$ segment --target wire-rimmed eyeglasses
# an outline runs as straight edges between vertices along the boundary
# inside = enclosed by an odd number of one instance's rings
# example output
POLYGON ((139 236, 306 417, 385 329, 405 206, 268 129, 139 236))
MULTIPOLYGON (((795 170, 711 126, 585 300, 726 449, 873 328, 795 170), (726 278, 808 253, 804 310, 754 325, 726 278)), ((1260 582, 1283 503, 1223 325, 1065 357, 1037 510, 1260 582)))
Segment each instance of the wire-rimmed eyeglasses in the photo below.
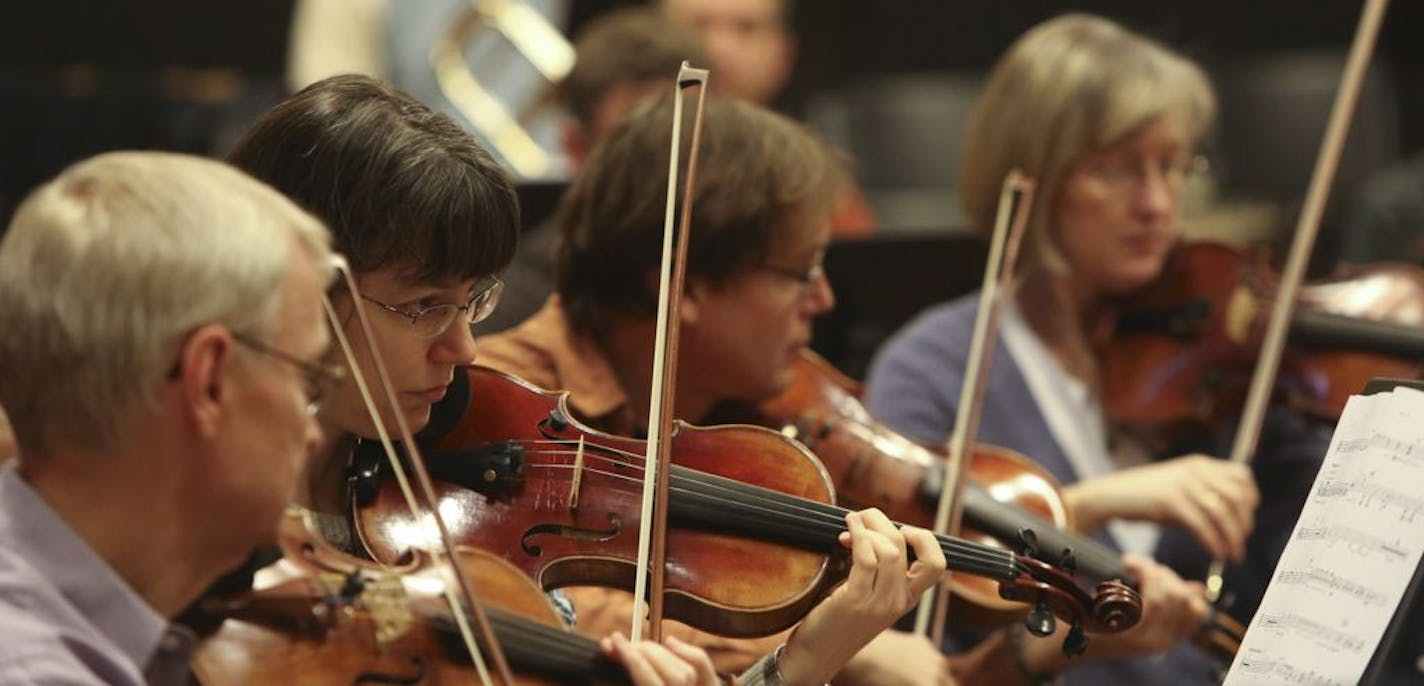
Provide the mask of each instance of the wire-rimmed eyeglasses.
POLYGON ((301 373, 303 380, 303 390, 307 400, 306 411, 309 416, 315 416, 331 390, 344 378, 346 369, 340 365, 302 360, 290 354, 276 349, 250 336, 234 332, 233 339, 257 353, 293 366, 301 373))
POLYGON ((504 288, 504 283, 495 277, 487 286, 472 292, 465 305, 439 304, 413 311, 391 305, 362 294, 362 298, 390 312, 407 319, 415 329, 417 334, 425 338, 433 338, 439 336, 449 329, 461 312, 465 313, 465 319, 469 325, 473 325, 487 318, 493 311, 504 288))

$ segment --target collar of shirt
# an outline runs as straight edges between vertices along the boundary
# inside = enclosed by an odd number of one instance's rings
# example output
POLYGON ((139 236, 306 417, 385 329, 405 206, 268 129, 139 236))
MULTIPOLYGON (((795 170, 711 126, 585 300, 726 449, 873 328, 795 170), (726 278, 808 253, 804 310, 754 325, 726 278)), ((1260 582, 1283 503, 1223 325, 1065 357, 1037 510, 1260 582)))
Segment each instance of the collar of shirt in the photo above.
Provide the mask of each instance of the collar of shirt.
MULTIPOLYGON (((1014 299, 1008 298, 1003 309, 1001 327, 1003 343, 1019 366, 1031 393, 1054 437, 1080 479, 1087 479, 1111 473, 1116 468, 1109 452, 1105 419, 1099 398, 1084 383, 1069 376, 1030 327, 1014 299)), ((1107 525, 1120 549, 1150 555, 1160 536, 1160 527, 1148 522, 1113 520, 1107 525)))
MULTIPOLYGON (((144 669, 155 657, 157 662, 171 663, 192 649, 192 634, 182 627, 173 627, 141 598, 17 473, 13 463, 0 469, 0 539, 6 542, 10 552, 23 560, 42 576, 102 635, 137 666, 144 669)), ((155 664, 155 668, 167 673, 172 668, 155 664)))
POLYGON ((536 314, 511 332, 525 346, 535 349, 546 358, 559 382, 561 389, 570 392, 569 405, 579 416, 592 420, 601 429, 624 434, 633 427, 620 426, 619 417, 627 407, 628 396, 615 375, 607 359, 594 341, 575 332, 569 322, 559 297, 555 293, 536 314))

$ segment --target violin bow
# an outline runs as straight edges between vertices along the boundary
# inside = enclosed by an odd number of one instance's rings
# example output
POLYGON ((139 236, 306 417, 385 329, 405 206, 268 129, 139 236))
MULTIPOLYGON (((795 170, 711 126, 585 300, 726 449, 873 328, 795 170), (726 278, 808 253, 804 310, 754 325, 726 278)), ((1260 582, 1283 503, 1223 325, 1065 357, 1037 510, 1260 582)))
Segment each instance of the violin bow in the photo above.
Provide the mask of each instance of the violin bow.
MULTIPOLYGON (((947 458, 944 469, 945 480, 940 491, 934 524, 934 533, 945 534, 958 528, 962 511, 963 474, 977 434, 987 382, 987 373, 997 341, 999 314, 1016 265, 1018 252, 1032 202, 1035 184, 1018 169, 1013 169, 1005 177, 1000 195, 988 258, 981 287, 976 320, 958 405, 961 409, 956 415, 954 427, 947 444, 947 458)), ((942 643, 949 589, 948 575, 935 589, 927 590, 917 611, 914 633, 927 636, 932 625, 935 644, 942 643), (934 617, 931 626, 931 607, 934 617)))
POLYGON ((684 286, 692 206, 695 195, 696 168, 700 144, 708 70, 693 68, 684 60, 678 72, 675 88, 659 292, 645 461, 637 564, 630 636, 633 642, 641 640, 645 601, 650 605, 646 611, 650 640, 661 641, 664 608, 667 508, 671 448, 681 305, 684 286), (680 218, 674 233, 685 88, 698 87, 680 218))
MULTIPOLYGON (((1388 0, 1366 0, 1339 86, 1288 257, 1282 274, 1258 361, 1253 374, 1229 458, 1232 462, 1249 465, 1257 448, 1274 380, 1277 375, 1286 337, 1309 257, 1317 236, 1326 199, 1337 168, 1370 58, 1373 52, 1388 0)), ((1221 595, 1224 564, 1221 560, 1214 560, 1207 578, 1207 599, 1214 604, 1221 595)))
MULTIPOLYGON (((512 686, 515 680, 493 628, 465 571, 458 561, 456 546, 438 506, 439 501, 412 432, 399 407, 385 363, 375 347, 375 337, 364 309, 358 305, 353 308, 365 344, 369 350, 382 393, 396 425, 399 437, 409 456, 409 471, 398 456, 342 325, 328 296, 323 303, 335 337, 348 362, 351 373, 374 424, 395 476, 410 508, 414 522, 431 522, 439 534, 439 543, 454 575, 458 591, 447 583, 443 590, 462 639, 484 684, 488 686, 493 683, 476 639, 477 629, 503 683, 512 686), (414 475, 421 497, 412 489, 410 475, 414 475), (462 605, 476 621, 473 629, 462 605), (429 519, 421 516, 422 509, 429 519)), ((337 257, 333 259, 342 282, 355 304, 361 302, 360 293, 345 258, 337 257)))

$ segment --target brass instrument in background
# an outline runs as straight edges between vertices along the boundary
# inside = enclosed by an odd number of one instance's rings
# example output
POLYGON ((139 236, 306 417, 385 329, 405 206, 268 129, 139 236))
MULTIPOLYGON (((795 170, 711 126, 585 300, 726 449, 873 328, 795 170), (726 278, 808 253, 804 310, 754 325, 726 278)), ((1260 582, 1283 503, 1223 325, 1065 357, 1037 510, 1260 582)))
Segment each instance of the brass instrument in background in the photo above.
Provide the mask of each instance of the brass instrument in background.
POLYGON ((547 79, 551 87, 563 79, 571 70, 575 60, 575 53, 569 41, 538 12, 520 0, 470 0, 469 4, 454 20, 433 46, 430 58, 439 87, 444 95, 467 119, 482 138, 520 175, 526 178, 537 178, 548 174, 553 156, 536 142, 523 125, 524 117, 512 115, 508 107, 482 86, 464 59, 464 47, 477 32, 488 25, 502 34, 526 60, 547 79))

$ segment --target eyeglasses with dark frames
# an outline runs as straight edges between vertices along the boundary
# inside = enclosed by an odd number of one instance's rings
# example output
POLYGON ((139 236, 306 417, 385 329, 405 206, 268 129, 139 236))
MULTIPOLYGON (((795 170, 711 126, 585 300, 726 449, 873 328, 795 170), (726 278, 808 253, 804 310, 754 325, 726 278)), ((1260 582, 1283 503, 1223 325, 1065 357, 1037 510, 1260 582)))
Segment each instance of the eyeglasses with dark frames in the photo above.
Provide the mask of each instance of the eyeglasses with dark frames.
POLYGON ((319 411, 322 403, 330 392, 345 376, 345 368, 339 365, 306 361, 272 347, 250 336, 234 332, 232 337, 239 343, 258 353, 293 366, 302 374, 307 401, 306 410, 308 415, 313 416, 319 411))
POLYGON ((362 298, 390 312, 407 319, 421 337, 432 338, 442 335, 455 321, 461 312, 466 313, 464 318, 471 326, 489 317, 497 304, 504 287, 502 280, 495 278, 483 288, 473 291, 464 305, 440 304, 413 311, 391 305, 362 294, 362 298))

